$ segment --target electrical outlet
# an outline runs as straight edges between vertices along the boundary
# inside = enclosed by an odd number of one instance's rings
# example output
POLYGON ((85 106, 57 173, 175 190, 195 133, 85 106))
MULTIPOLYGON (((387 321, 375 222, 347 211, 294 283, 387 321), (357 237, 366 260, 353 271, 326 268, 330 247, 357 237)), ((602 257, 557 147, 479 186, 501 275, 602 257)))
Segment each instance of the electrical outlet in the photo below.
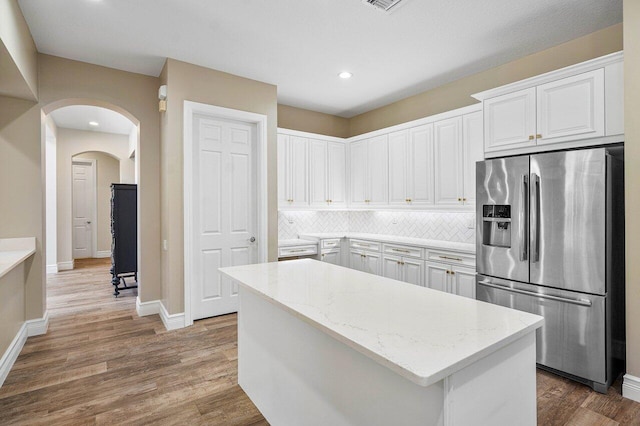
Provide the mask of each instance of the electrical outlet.
POLYGON ((166 251, 168 250, 168 243, 166 239, 164 241, 163 239, 162 246, 163 250, 166 251))
POLYGON ((466 225, 468 229, 474 229, 475 227, 475 220, 473 219, 468 219, 466 225))

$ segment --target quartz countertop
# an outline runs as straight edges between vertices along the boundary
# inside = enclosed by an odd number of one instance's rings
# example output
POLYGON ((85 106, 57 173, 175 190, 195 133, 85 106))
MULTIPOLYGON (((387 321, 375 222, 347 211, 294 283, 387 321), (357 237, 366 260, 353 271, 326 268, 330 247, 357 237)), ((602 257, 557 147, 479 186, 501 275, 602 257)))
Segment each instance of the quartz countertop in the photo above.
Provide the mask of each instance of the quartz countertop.
POLYGON ((26 238, 18 238, 0 239, 0 279, 14 268, 35 253, 35 237, 30 237, 26 238))
POLYGON ((476 249, 475 244, 416 238, 391 235, 345 232, 339 233, 301 233, 300 238, 330 239, 333 238, 348 238, 369 240, 387 243, 405 244, 427 248, 437 249, 452 250, 471 254, 475 254, 476 249))
POLYGON ((317 244, 317 240, 315 239, 306 239, 300 238, 298 239, 292 239, 278 240, 278 247, 291 247, 305 245, 313 245, 317 244))
POLYGON ((439 381, 542 326, 544 319, 539 316, 354 270, 310 259, 220 268, 223 274, 239 282, 242 287, 260 296, 375 361, 421 386, 428 386, 439 381))

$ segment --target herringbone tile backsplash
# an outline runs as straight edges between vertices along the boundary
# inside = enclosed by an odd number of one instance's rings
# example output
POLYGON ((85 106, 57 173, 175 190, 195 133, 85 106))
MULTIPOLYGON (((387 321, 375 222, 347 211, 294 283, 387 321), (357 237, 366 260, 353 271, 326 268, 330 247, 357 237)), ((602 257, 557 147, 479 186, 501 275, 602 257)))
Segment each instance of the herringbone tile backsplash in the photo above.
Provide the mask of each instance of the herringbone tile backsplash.
POLYGON ((352 232, 382 234, 468 243, 475 243, 475 212, 427 212, 421 211, 409 212, 387 211, 293 211, 280 211, 278 216, 279 220, 279 239, 286 239, 297 238, 298 234, 305 232, 315 233, 328 232, 352 232))

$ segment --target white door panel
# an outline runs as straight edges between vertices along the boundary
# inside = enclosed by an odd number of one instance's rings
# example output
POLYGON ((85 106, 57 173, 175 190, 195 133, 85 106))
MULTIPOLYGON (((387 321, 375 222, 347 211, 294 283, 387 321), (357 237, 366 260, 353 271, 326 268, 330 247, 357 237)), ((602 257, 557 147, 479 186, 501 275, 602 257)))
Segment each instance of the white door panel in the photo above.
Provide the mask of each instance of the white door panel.
POLYGON ((536 88, 530 88, 493 98, 484 101, 484 116, 485 150, 487 152, 527 147, 536 145, 535 135, 536 131, 536 88))
POLYGON ((403 265, 403 281, 411 284, 423 286, 423 281, 422 277, 423 273, 423 261, 404 258, 402 259, 403 265))
POLYGON ((192 171, 194 200, 193 217, 195 234, 193 239, 195 260, 194 287, 191 292, 193 320, 237 311, 237 284, 219 273, 217 268, 254 263, 257 259, 257 246, 249 241, 256 231, 256 203, 255 126, 238 122, 221 120, 197 114, 193 122, 193 164, 198 166, 192 171))
POLYGON ((346 189, 346 144, 337 142, 327 142, 327 157, 328 161, 327 172, 327 183, 328 195, 331 207, 346 207, 347 202, 346 189))
POLYGON ((384 255, 382 262, 382 275, 387 278, 401 281, 403 279, 402 275, 402 271, 401 258, 396 256, 384 255))
POLYGON ((279 207, 285 207, 289 205, 290 193, 290 182, 288 166, 289 162, 289 136, 278 134, 277 145, 277 165, 278 195, 278 203, 279 207))
POLYGON ((409 138, 407 182, 407 189, 408 197, 411 205, 424 205, 433 204, 434 200, 433 195, 434 169, 433 148, 433 125, 430 124, 410 129, 409 134, 409 138))
POLYGON ((310 190, 310 205, 318 207, 323 207, 327 206, 329 198, 327 188, 327 142, 318 140, 310 140, 309 143, 310 156, 309 160, 310 190))
POLYGON ((453 284, 452 287, 452 293, 462 296, 474 299, 476 298, 476 274, 473 269, 463 268, 453 268, 452 270, 453 274, 451 275, 453 284))
POLYGON ((425 286, 429 288, 447 292, 449 291, 449 286, 448 282, 449 274, 446 272, 449 270, 447 266, 436 263, 429 262, 425 262, 425 286))
POLYGON ((465 205, 475 205, 476 179, 475 180, 476 170, 476 162, 484 160, 483 143, 483 113, 480 111, 463 116, 463 153, 464 159, 462 172, 463 172, 463 200, 465 205))
POLYGON ((382 135, 369 140, 367 172, 368 180, 370 204, 374 204, 383 205, 388 203, 388 144, 387 135, 382 135))
POLYGON ((400 131, 389 135, 389 204, 400 205, 406 205, 409 197, 407 189, 407 166, 409 162, 407 149, 408 147, 408 131, 400 131))
POLYGON ((435 165, 435 204, 459 204, 462 197, 462 127, 462 117, 455 117, 450 119, 445 120, 434 123, 435 142, 434 143, 435 165))
POLYGON ((308 186, 308 140, 305 138, 290 136, 290 159, 291 161, 289 166, 291 171, 291 206, 303 207, 308 205, 309 201, 308 186))
POLYGON ((72 227, 73 255, 73 259, 84 258, 88 258, 93 256, 93 231, 95 224, 96 193, 95 182, 95 166, 93 162, 78 161, 74 161, 72 165, 72 227))
POLYGON ((361 206, 365 205, 368 196, 367 191, 368 182, 367 181, 367 147, 368 139, 351 143, 349 148, 350 154, 350 191, 351 201, 353 205, 361 206))

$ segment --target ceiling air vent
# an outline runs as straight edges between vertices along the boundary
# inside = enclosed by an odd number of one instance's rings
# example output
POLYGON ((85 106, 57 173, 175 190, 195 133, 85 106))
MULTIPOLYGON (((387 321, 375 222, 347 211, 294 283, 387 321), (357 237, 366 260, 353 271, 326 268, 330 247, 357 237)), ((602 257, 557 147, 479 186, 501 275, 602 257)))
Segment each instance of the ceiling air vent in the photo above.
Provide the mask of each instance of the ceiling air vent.
POLYGON ((397 6, 403 0, 363 0, 367 3, 377 8, 377 9, 389 12, 397 6))

